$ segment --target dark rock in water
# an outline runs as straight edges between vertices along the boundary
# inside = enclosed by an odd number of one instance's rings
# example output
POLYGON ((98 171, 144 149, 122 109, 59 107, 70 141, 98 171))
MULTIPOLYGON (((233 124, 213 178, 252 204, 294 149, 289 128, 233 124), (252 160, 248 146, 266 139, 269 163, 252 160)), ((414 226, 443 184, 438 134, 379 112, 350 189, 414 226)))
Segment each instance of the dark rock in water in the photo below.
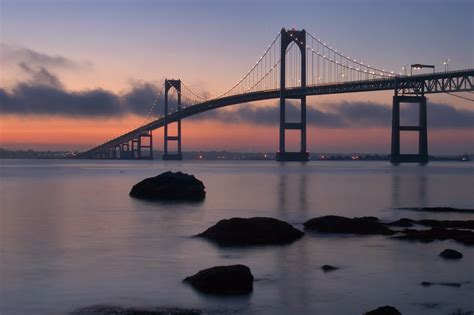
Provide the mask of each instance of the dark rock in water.
POLYGON ((337 267, 329 265, 324 265, 320 268, 325 272, 329 272, 334 271, 339 269, 339 267, 337 267))
POLYGON ((474 220, 436 220, 424 219, 426 220, 422 220, 416 221, 420 224, 425 226, 434 227, 448 228, 469 229, 474 229, 474 220))
POLYGON ((463 255, 462 253, 452 249, 445 249, 438 255, 446 259, 460 259, 464 256, 463 255))
POLYGON ((204 293, 221 295, 246 294, 250 293, 253 289, 253 282, 254 278, 249 268, 244 265, 231 265, 229 266, 219 266, 199 271, 197 274, 186 278, 182 281, 189 283, 197 290, 204 293))
POLYGON ((417 221, 407 218, 400 218, 402 219, 385 224, 385 225, 389 226, 400 227, 412 227, 416 222, 417 221))
POLYGON ((398 239, 415 240, 423 242, 431 242, 435 240, 446 240, 451 239, 466 245, 474 245, 474 232, 465 230, 452 229, 438 228, 433 228, 426 230, 422 230, 406 229, 402 232, 404 235, 394 237, 398 239))
POLYGON ((365 315, 401 315, 401 314, 396 308, 386 305, 388 306, 383 306, 371 311, 365 313, 365 315))
POLYGON ((402 208, 397 209, 404 210, 420 211, 425 212, 449 212, 468 213, 474 213, 474 209, 465 209, 449 207, 406 207, 402 208))
POLYGON ((290 243, 302 237, 304 233, 285 222, 273 218, 259 217, 251 218, 234 218, 222 220, 197 236, 206 238, 216 242, 220 245, 224 246, 247 245, 262 245, 283 244, 290 243))
POLYGON ((437 283, 427 282, 425 281, 421 283, 421 286, 425 287, 434 286, 432 285, 437 285, 453 287, 461 287, 461 283, 457 283, 445 282, 437 283))
POLYGON ((196 315, 201 314, 200 310, 172 308, 161 307, 155 308, 138 309, 136 308, 126 308, 117 306, 101 305, 95 305, 77 309, 69 314, 74 315, 196 315))
POLYGON ((130 193, 131 197, 150 200, 167 200, 190 201, 199 201, 205 199, 205 187, 203 183, 192 175, 181 173, 183 172, 166 172, 154 177, 148 178, 134 185, 130 193))
POLYGON ((340 216, 329 215, 326 216, 314 218, 304 223, 305 228, 308 229, 323 233, 347 233, 371 235, 376 234, 387 235, 391 235, 397 232, 388 228, 376 218, 372 217, 348 218, 340 216))

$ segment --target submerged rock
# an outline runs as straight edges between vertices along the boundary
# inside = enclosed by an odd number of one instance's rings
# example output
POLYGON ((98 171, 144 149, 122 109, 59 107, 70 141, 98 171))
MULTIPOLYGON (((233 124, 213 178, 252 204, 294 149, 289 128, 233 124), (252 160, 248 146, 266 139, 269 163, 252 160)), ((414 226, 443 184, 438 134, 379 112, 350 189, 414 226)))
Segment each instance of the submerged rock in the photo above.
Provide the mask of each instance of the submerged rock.
POLYGON ((463 255, 462 253, 452 249, 445 249, 438 255, 446 259, 460 259, 464 256, 463 255))
POLYGON ((427 230, 422 230, 406 229, 401 232, 405 235, 396 236, 397 239, 415 240, 423 242, 431 242, 435 240, 446 240, 451 239, 466 245, 474 245, 474 232, 466 230, 452 229, 448 229, 435 227, 427 230))
POLYGON ((234 218, 221 220, 216 224, 205 231, 197 235, 211 240, 223 246, 246 245, 261 245, 284 244, 292 242, 302 237, 304 233, 285 222, 273 218, 261 217, 254 217, 252 218, 234 218))
POLYGON ((329 272, 334 271, 339 269, 339 267, 337 267, 330 265, 324 265, 320 268, 325 272, 329 272))
POLYGON ((388 305, 386 306, 379 307, 376 309, 365 313, 365 315, 401 315, 401 314, 395 307, 389 306, 388 305))
POLYGON ((218 266, 203 270, 200 271, 194 275, 184 279, 183 282, 191 284, 198 291, 209 294, 227 295, 240 294, 249 294, 253 289, 253 282, 254 278, 248 266, 238 264, 240 265, 218 266))
POLYGON ((370 235, 376 234, 387 235, 391 235, 397 232, 388 228, 375 217, 368 217, 350 218, 332 215, 331 215, 314 218, 304 223, 306 229, 312 230, 323 233, 348 233, 370 235))
POLYGON ((398 208, 398 209, 403 210, 408 210, 426 212, 449 212, 468 213, 474 213, 474 209, 467 209, 448 207, 406 207, 402 208, 398 208))
POLYGON ((70 313, 72 315, 196 315, 201 314, 200 310, 187 309, 173 308, 162 307, 141 309, 137 308, 128 308, 116 306, 106 305, 94 305, 91 306, 80 308, 70 313))
POLYGON ((421 283, 421 286, 426 287, 432 286, 434 285, 438 285, 452 287, 456 287, 458 288, 462 286, 461 283, 453 282, 443 282, 437 283, 427 282, 425 281, 421 283))
POLYGON ((132 197, 149 200, 171 200, 194 201, 199 201, 205 199, 205 187, 203 183, 192 175, 187 174, 180 172, 172 173, 174 172, 166 172, 154 177, 148 178, 134 185, 129 195, 132 197))

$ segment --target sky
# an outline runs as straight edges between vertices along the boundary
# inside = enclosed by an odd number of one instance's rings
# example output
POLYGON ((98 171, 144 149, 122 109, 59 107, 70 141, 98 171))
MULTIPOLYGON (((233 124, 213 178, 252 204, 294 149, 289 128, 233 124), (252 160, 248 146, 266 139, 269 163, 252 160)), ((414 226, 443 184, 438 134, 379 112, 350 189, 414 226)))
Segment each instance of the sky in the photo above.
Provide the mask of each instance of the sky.
MULTIPOLYGON (((347 55, 375 66, 400 72, 402 66, 413 63, 434 64, 440 70, 444 69, 442 62, 449 57, 449 70, 474 68, 474 1, 459 0, 441 1, 415 0, 410 1, 360 0, 313 1, 181 0, 170 1, 130 0, 61 0, 0 0, 0 147, 9 149, 66 150, 81 150, 139 125, 143 121, 164 78, 179 78, 195 91, 214 95, 227 89, 243 76, 258 59, 282 27, 307 30, 347 55)), ((308 97, 308 149, 312 152, 367 152, 388 153, 390 148, 390 108, 393 91, 308 97)), ((234 106, 183 120, 183 150, 276 151, 278 142, 278 108, 276 100, 234 106)), ((460 154, 474 151, 474 103, 448 95, 428 95, 429 152, 433 154, 460 154)), ((402 149, 408 153, 416 151, 416 134, 402 135, 402 149)), ((162 132, 157 130, 154 137, 156 150, 162 148, 162 132)), ((417 114, 413 108, 405 108, 403 116, 412 121, 417 114)), ((296 148, 296 136, 290 136, 290 147, 296 148)), ((473 98, 471 93, 462 93, 467 97, 473 98)))

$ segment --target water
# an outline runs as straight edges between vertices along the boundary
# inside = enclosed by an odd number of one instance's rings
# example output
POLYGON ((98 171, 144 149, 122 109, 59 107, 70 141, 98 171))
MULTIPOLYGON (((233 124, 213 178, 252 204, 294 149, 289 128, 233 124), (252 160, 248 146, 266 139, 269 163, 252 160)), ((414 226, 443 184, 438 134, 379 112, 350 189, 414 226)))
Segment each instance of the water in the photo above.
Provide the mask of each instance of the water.
POLYGON ((432 163, 424 167, 416 165, 391 166, 386 162, 320 162, 279 164, 274 162, 207 162, 197 161, 175 162, 150 161, 3 160, 1 168, 1 210, 0 215, 1 277, 0 314, 64 314, 78 307, 99 304, 134 306, 170 306, 200 308, 205 310, 265 314, 359 314, 382 305, 394 305, 404 314, 447 314, 459 308, 474 310, 474 248, 448 241, 425 244, 394 240, 381 236, 321 236, 310 234, 288 246, 222 249, 204 240, 191 237, 222 219, 233 217, 269 216, 285 220, 300 228, 308 218, 329 214, 352 216, 372 215, 389 220, 401 218, 474 219, 473 214, 436 214, 393 209, 405 206, 448 206, 473 209, 474 168, 472 163, 432 163), (207 197, 203 203, 195 204, 142 202, 127 196, 131 186, 142 179, 169 170, 180 170, 194 174, 206 184, 207 197), (245 297, 211 297, 199 294, 180 281, 203 268, 236 263, 248 264, 256 278, 253 294, 245 297), (464 257, 461 261, 451 262, 440 259, 437 253, 448 247, 463 251, 464 257), (465 282, 461 288, 437 286, 425 288, 418 284, 423 281, 440 282, 465 282), (319 267, 325 264, 341 266, 340 270, 325 274, 319 267))

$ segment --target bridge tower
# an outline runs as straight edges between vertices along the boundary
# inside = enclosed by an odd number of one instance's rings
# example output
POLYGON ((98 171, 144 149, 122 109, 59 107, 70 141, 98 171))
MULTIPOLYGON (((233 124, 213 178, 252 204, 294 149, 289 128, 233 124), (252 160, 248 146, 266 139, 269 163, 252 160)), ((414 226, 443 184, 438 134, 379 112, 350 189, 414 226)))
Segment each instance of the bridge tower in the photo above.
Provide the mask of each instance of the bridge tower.
POLYGON ((426 96, 424 96, 423 85, 416 89, 415 90, 415 95, 404 95, 404 89, 399 89, 395 81, 395 95, 393 96, 392 119, 392 131, 391 152, 391 156, 390 160, 392 164, 406 163, 407 162, 426 164, 429 160, 428 153, 427 116, 426 96), (404 126, 400 125, 400 103, 405 103, 418 104, 419 108, 419 121, 417 126, 404 126), (400 135, 401 131, 418 132, 419 139, 418 154, 400 154, 400 135), (402 96, 398 94, 402 92, 402 96))
POLYGON ((176 119, 177 127, 177 134, 173 136, 169 136, 168 131, 168 125, 175 121, 169 121, 168 104, 168 95, 171 88, 175 89, 177 93, 177 110, 181 109, 181 80, 165 79, 165 97, 164 116, 165 120, 164 131, 164 147, 163 160, 182 160, 181 141, 181 119, 176 119), (177 141, 177 152, 173 153, 169 153, 168 148, 168 141, 177 141))
POLYGON ((302 89, 306 86, 306 32, 304 29, 299 31, 295 30, 285 30, 283 27, 281 31, 280 80, 280 117, 279 140, 279 150, 276 155, 277 161, 309 161, 309 155, 306 149, 306 96, 300 96, 296 97, 288 95, 285 87, 286 81, 286 75, 285 71, 286 67, 286 52, 289 45, 293 42, 298 46, 301 54, 301 76, 300 80, 302 89), (301 113, 300 122, 286 122, 286 98, 291 99, 300 99, 300 111, 301 113), (300 151, 294 152, 289 152, 285 149, 286 130, 300 130, 300 151))

